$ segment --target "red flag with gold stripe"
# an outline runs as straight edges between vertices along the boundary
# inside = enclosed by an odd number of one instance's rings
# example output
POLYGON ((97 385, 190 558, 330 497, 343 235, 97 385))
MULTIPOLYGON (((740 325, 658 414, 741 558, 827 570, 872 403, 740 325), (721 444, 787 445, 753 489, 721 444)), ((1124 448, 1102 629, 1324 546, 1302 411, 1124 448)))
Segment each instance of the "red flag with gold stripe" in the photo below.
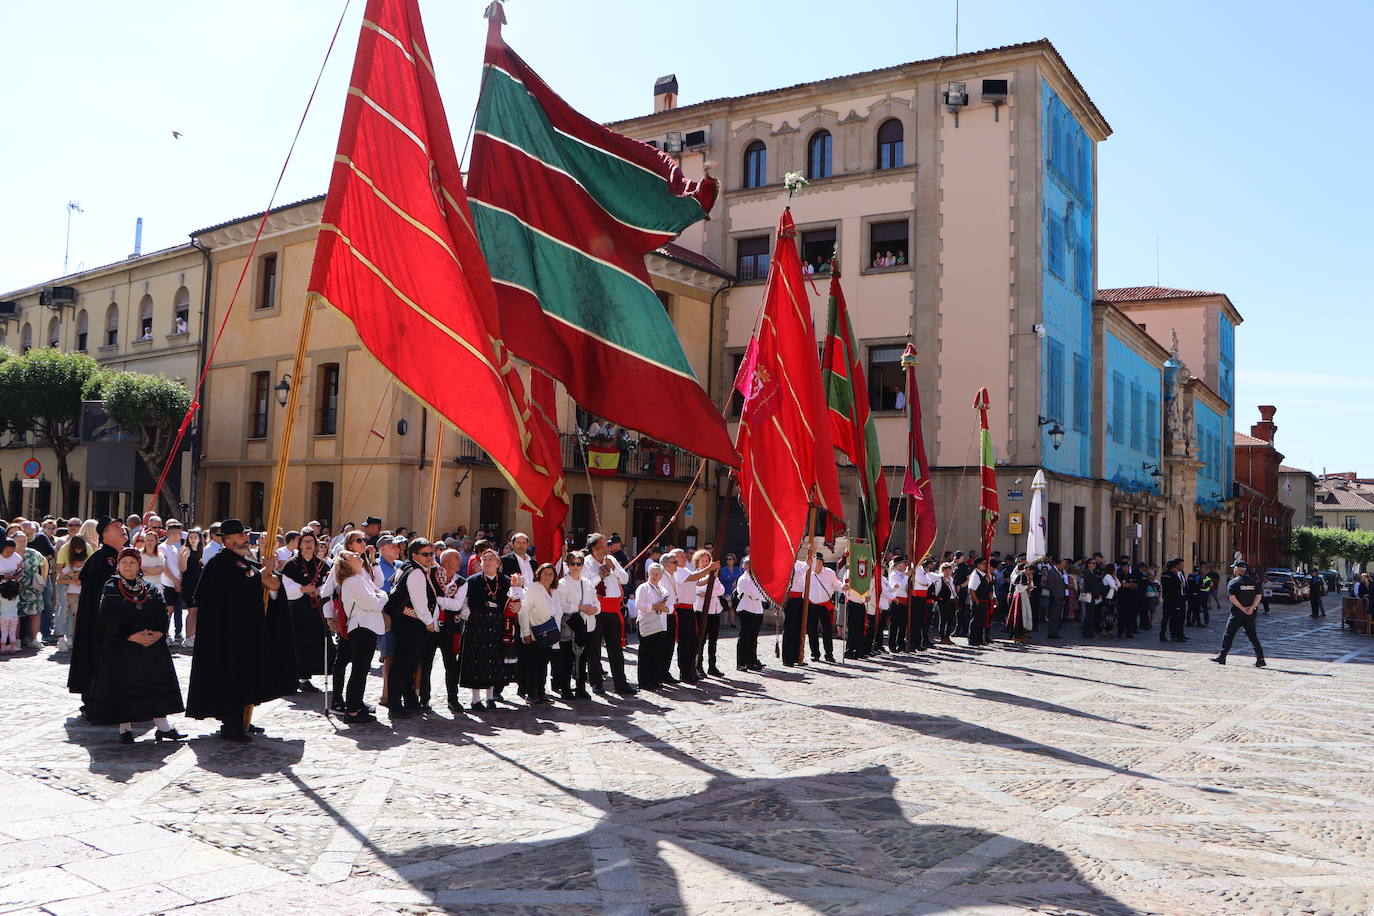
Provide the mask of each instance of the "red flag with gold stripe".
POLYGON ((785 596, 810 504, 841 516, 834 448, 821 377, 811 307, 804 287, 793 219, 789 209, 781 215, 757 335, 751 340, 737 383, 745 398, 736 443, 741 459, 739 486, 749 524, 751 569, 760 587, 775 600, 785 596))
POLYGON ((364 347, 411 393, 473 439, 509 480, 522 504, 537 511, 548 503, 562 468, 556 450, 550 455, 545 437, 536 435, 525 389, 500 336, 496 295, 474 229, 416 0, 369 0, 366 8, 308 289, 351 320, 364 347))

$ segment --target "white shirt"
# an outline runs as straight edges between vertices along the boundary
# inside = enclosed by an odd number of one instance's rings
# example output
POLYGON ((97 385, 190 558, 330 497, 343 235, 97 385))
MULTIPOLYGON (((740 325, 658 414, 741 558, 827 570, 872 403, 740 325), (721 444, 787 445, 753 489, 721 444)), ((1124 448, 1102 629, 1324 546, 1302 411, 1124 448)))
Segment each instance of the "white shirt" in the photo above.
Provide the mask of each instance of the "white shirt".
POLYGON ((584 604, 598 605, 594 588, 585 577, 581 578, 575 578, 571 576, 566 576, 560 579, 555 595, 561 608, 563 618, 578 612, 579 607, 584 604))
POLYGON ((283 546, 276 549, 275 554, 275 558, 277 562, 277 568, 279 568, 291 560, 295 553, 288 547, 283 546))
POLYGON ((532 636, 532 627, 548 622, 560 610, 558 601, 543 584, 537 583, 524 590, 518 615, 518 619, 521 637, 532 636))
POLYGON ((764 612, 763 604, 765 596, 749 573, 743 573, 738 579, 735 586, 735 593, 740 598, 736 610, 743 613, 760 614, 764 612))
POLYGON ((1114 597, 1120 584, 1113 574, 1110 573, 1103 576, 1103 585, 1107 590, 1103 600, 1109 600, 1114 597))
POLYGON ((655 634, 666 630, 667 614, 656 611, 654 605, 665 601, 670 611, 673 599, 662 578, 657 586, 646 581, 637 587, 634 598, 634 602, 641 636, 655 634))
POLYGON ((888 577, 883 577, 879 576, 877 580, 877 586, 880 588, 879 597, 876 609, 870 607, 868 613, 875 616, 878 611, 890 609, 892 598, 895 594, 895 590, 892 585, 888 577))
POLYGON ((905 598, 907 594, 910 577, 908 573, 894 567, 889 573, 887 577, 890 586, 893 592, 894 597, 900 597, 905 598))
POLYGON ((983 575, 976 569, 971 571, 967 584, 967 588, 971 596, 980 587, 983 581, 983 575))
POLYGON ((145 578, 151 580, 156 575, 160 583, 162 578, 162 573, 166 565, 159 548, 158 554, 153 555, 149 555, 140 551, 140 559, 141 565, 145 578))
POLYGON ((937 577, 928 571, 923 567, 917 566, 914 571, 914 587, 917 592, 926 592, 937 577))
MULTIPOLYGON (((840 582, 834 571, 822 566, 819 571, 813 569, 810 579, 810 592, 809 596, 811 604, 825 604, 831 602, 833 594, 841 589, 840 582)), ((801 593, 806 580, 806 564, 799 561, 794 566, 794 571, 789 590, 790 593, 801 593)))
POLYGON ((212 558, 225 549, 222 543, 210 539, 204 548, 202 555, 202 560, 203 564, 207 564, 212 558))
POLYGON ((674 586, 674 605, 685 605, 691 607, 696 607, 697 582, 687 580, 695 571, 681 568, 674 572, 673 578, 674 586))
POLYGON ((417 566, 407 571, 405 583, 407 589, 408 605, 414 611, 417 618, 428 627, 434 624, 435 620, 429 601, 426 578, 427 571, 417 566))
MULTIPOLYGON (((385 633, 385 620, 382 611, 387 599, 386 595, 365 572, 360 572, 347 578, 342 586, 341 598, 347 617, 349 630, 364 628, 378 635, 385 633)), ((335 578, 331 574, 330 581, 335 578)))
POLYGON ((513 551, 511 555, 515 557, 517 563, 518 571, 522 578, 522 581, 528 585, 534 582, 534 571, 528 555, 513 551))
MULTIPOLYGON (((724 609, 719 598, 724 595, 724 587, 717 575, 712 581, 713 587, 709 605, 707 605, 707 614, 714 615, 722 613, 724 609)), ((705 603, 706 580, 701 580, 697 588, 697 594, 694 600, 694 609, 700 611, 705 603)))
POLYGON ((175 544, 169 540, 159 545, 158 550, 164 561, 164 571, 160 578, 160 585, 169 588, 180 588, 181 569, 180 552, 185 543, 179 540, 175 544))
POLYGON ((598 583, 604 584, 604 595, 609 598, 618 598, 623 596, 623 585, 629 582, 629 574, 612 554, 607 553, 602 562, 609 568, 604 578, 600 573, 600 563, 588 554, 585 562, 584 575, 590 582, 594 590, 598 583))

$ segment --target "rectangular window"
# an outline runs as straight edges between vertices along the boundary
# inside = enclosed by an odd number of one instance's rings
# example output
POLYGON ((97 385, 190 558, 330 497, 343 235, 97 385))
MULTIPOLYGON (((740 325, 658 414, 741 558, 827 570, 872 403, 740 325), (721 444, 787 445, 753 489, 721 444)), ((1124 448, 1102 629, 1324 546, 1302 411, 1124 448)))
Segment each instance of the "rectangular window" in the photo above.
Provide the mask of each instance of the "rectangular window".
POLYGON ((332 512, 334 501, 334 484, 330 482, 317 482, 312 485, 312 497, 313 517, 324 526, 330 526, 332 522, 332 512))
POLYGON ((264 526, 265 512, 265 485, 261 482, 248 482, 248 501, 247 522, 249 529, 261 531, 264 526))
POLYGON ((899 361, 905 347, 895 346, 878 346, 868 348, 868 372, 870 409, 875 410, 901 410, 905 408, 905 376, 899 361))
POLYGON ((1159 397, 1152 393, 1146 396, 1146 414, 1145 423, 1146 449, 1152 458, 1157 460, 1161 455, 1160 438, 1160 429, 1161 417, 1159 397))
POLYGON ((266 371, 253 373, 251 377, 250 394, 250 421, 249 438, 254 439, 266 438, 268 431, 268 410, 270 394, 270 374, 266 371))
POLYGON ((1073 550, 1072 557, 1075 561, 1085 556, 1086 530, 1086 508, 1082 506, 1073 506, 1073 550))
POLYGON ((339 364, 330 363, 320 366, 318 374, 317 402, 318 410, 316 434, 323 436, 335 435, 337 430, 337 409, 339 389, 339 364))
POLYGON ((1111 437, 1116 443, 1121 444, 1125 443, 1126 425, 1126 388, 1124 376, 1118 372, 1113 372, 1112 385, 1112 402, 1110 411, 1111 423, 1111 437))
POLYGON ((834 227, 808 231, 801 233, 801 257, 805 269, 815 273, 829 273, 831 260, 835 253, 836 231, 834 227))
POLYGON ((1074 244, 1074 278, 1075 288, 1079 295, 1085 298, 1091 299, 1093 290, 1091 279, 1092 275, 1092 262, 1089 248, 1090 242, 1088 238, 1081 239, 1082 244, 1074 244))
POLYGON ((262 309, 269 309, 275 307, 277 303, 278 265, 278 256, 274 253, 261 256, 259 263, 259 296, 255 308, 262 309))
POLYGON ((231 485, 227 482, 216 482, 213 486, 213 493, 212 504, 214 508, 214 515, 211 521, 221 521, 231 516, 231 485))
POLYGON ((1073 358, 1074 368, 1074 382, 1073 427, 1076 432, 1085 433, 1089 431, 1090 425, 1090 410, 1091 398, 1089 361, 1081 354, 1075 354, 1073 358))
POLYGON ((1132 379, 1130 387, 1130 408, 1131 414, 1130 437, 1130 447, 1134 450, 1140 450, 1143 446, 1144 419, 1143 414, 1143 393, 1137 381, 1132 379))
POLYGON ((1046 245, 1048 261, 1048 270, 1061 280, 1065 278, 1065 259, 1063 229, 1061 220, 1052 215, 1046 220, 1046 245))
POLYGON ((1357 530, 1358 526, 1357 516, 1349 515, 1345 517, 1345 529, 1352 531, 1357 530))
MULTIPOLYGON (((731 387, 729 395, 729 412, 728 416, 732 419, 737 419, 742 415, 743 397, 736 387, 731 387)), ((731 354, 731 373, 730 378, 732 382, 737 378, 744 359, 744 353, 731 354)))
POLYGON ((908 221, 904 219, 899 221, 893 221, 870 224, 870 250, 869 265, 874 268, 900 266, 908 264, 908 221))
POLYGON ((1066 417, 1064 410, 1065 399, 1064 394, 1064 348, 1061 342, 1051 339, 1047 343, 1046 362, 1046 414, 1049 419, 1062 422, 1066 417))
POLYGON ((768 235, 737 239, 737 276, 742 280, 764 279, 768 273, 769 259, 768 235))

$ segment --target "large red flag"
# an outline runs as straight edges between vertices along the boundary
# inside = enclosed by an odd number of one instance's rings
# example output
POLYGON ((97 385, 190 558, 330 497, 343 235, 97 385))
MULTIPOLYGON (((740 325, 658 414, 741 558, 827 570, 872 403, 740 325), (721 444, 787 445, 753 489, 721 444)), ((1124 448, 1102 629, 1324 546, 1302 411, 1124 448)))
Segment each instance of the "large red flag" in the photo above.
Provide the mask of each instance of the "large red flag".
POLYGON ((749 525, 752 569, 759 586, 776 601, 786 596, 798 544, 804 532, 810 504, 841 516, 834 448, 819 368, 816 337, 796 243, 796 229, 789 209, 781 215, 757 335, 751 342, 745 364, 751 368, 736 442, 741 458, 739 485, 749 525))
POLYGON ((922 414, 916 372, 918 361, 915 347, 908 343, 901 360, 906 372, 906 389, 909 424, 908 460, 902 491, 913 499, 914 517, 911 521, 911 560, 918 563, 931 552, 937 531, 936 510, 932 484, 922 431, 922 414))
POLYGON ((733 466, 739 464, 723 418, 696 377, 648 273, 644 257, 708 215, 718 191, 716 179, 688 180, 675 159, 651 146, 606 129, 570 107, 503 41, 501 4, 493 2, 467 187, 479 236, 497 286, 503 334, 513 352, 562 381, 575 401, 587 410, 652 437, 733 466))
POLYGON ((549 500, 560 469, 557 451, 549 455, 530 429, 531 415, 522 382, 500 337, 496 295, 474 229, 416 0, 368 0, 308 289, 344 314, 353 323, 364 347, 410 392, 472 438, 510 481, 523 505, 539 508, 549 500))
MULTIPOLYGON (((569 499, 563 478, 560 473, 552 493, 540 512, 533 514, 532 533, 536 557, 539 561, 557 564, 562 557, 566 546, 566 531, 564 523, 569 510, 569 499)), ((533 427, 536 437, 541 439, 546 453, 561 455, 555 383, 547 374, 534 368, 531 372, 530 395, 534 416, 533 427)))
POLYGON ((978 412, 980 424, 980 474, 981 490, 980 503, 982 556, 986 557, 990 554, 999 514, 999 499, 996 480, 995 459, 988 423, 987 414, 990 405, 989 390, 985 387, 979 389, 974 402, 974 408, 978 412))

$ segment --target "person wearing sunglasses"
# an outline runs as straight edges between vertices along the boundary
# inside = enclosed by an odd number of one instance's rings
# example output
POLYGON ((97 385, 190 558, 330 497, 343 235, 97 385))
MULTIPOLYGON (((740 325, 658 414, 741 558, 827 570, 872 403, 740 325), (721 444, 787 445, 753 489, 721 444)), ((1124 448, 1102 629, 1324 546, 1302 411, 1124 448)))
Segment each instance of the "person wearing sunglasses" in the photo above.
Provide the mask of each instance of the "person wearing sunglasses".
POLYGON ((594 586, 584 575, 585 557, 581 551, 572 551, 565 556, 563 564, 565 573, 560 579, 555 592, 561 614, 560 627, 560 645, 553 659, 552 672, 553 687, 566 702, 575 699, 590 699, 590 695, 584 692, 580 697, 572 690, 572 679, 577 660, 573 631, 569 621, 571 617, 580 613, 591 615, 593 620, 600 609, 594 586))
POLYGON ((435 547, 424 538, 417 538, 408 544, 407 559, 397 572, 386 609, 391 620, 392 652, 391 666, 387 678, 387 703, 392 719, 405 719, 423 711, 416 688, 416 673, 427 633, 436 630, 435 609, 437 605, 437 595, 429 571, 434 562, 435 547))

